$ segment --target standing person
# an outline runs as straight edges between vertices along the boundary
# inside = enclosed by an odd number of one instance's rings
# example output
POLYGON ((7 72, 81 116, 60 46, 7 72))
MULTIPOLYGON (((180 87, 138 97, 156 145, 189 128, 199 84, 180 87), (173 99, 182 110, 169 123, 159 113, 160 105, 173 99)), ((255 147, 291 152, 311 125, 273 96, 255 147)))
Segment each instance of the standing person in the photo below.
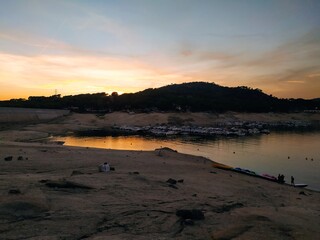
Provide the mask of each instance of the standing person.
POLYGON ((278 177, 278 182, 280 183, 284 183, 285 182, 284 178, 286 177, 282 174, 279 174, 278 177))
POLYGON ((294 178, 295 177, 291 176, 291 185, 294 185, 294 178))
POLYGON ((281 176, 281 183, 285 183, 285 177, 282 173, 281 176))

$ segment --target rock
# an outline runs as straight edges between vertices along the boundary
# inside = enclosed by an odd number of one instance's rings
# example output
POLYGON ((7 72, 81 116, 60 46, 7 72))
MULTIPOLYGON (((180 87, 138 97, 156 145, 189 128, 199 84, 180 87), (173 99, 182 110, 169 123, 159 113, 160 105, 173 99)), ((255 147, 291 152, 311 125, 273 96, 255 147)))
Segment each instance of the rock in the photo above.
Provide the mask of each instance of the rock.
POLYGON ((19 160, 23 160, 23 158, 24 157, 20 156, 16 159, 19 160))
POLYGON ((110 167, 110 171, 115 171, 115 168, 114 167, 110 167))
POLYGON ((6 161, 12 161, 13 157, 12 156, 8 156, 3 159, 6 161))
POLYGON ((177 180, 177 182, 182 183, 184 182, 184 179, 181 179, 177 180))
POLYGON ((194 194, 191 196, 196 197, 197 197, 197 194, 194 194))
POLYGON ((177 153, 179 151, 170 148, 168 147, 163 147, 161 148, 155 149, 155 151, 166 151, 173 152, 177 153))
POLYGON ((52 181, 54 180, 49 180, 45 182, 46 186, 52 188, 61 188, 78 189, 93 189, 93 187, 82 184, 69 181, 64 180, 52 181))
POLYGON ((21 194, 21 191, 18 189, 11 189, 7 192, 10 194, 21 194))
POLYGON ((173 184, 169 184, 168 186, 175 189, 179 189, 178 188, 177 186, 173 184))
POLYGON ((71 174, 71 176, 78 175, 80 175, 84 174, 84 173, 80 171, 74 170, 71 174))
POLYGON ((166 182, 170 184, 176 184, 177 182, 175 179, 169 178, 166 182))
POLYGON ((36 202, 18 201, 13 201, 15 202, 1 203, 0 204, 0 218, 1 220, 5 219, 18 221, 16 220, 23 220, 41 217, 43 217, 46 211, 47 212, 48 211, 47 207, 42 204, 36 202))
POLYGON ((184 209, 180 209, 182 210, 177 210, 176 213, 177 216, 182 218, 183 219, 200 220, 204 219, 205 218, 204 215, 202 211, 197 209, 188 210, 184 209))
POLYGON ((213 210, 218 213, 228 212, 234 209, 243 207, 244 205, 241 203, 232 203, 234 204, 225 205, 221 205, 223 206, 219 207, 217 209, 213 210))
POLYGON ((140 174, 138 171, 136 171, 134 172, 132 173, 138 175, 140 174))
POLYGON ((307 196, 307 195, 304 191, 300 191, 299 193, 300 195, 304 195, 307 196))
POLYGON ((191 219, 186 219, 182 222, 186 225, 189 225, 190 226, 194 225, 194 221, 191 219))

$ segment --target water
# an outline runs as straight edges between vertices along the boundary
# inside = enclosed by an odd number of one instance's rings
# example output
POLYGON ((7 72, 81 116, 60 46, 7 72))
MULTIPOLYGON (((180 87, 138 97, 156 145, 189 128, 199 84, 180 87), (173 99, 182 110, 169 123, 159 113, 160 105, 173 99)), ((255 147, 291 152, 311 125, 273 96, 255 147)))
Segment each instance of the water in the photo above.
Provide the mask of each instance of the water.
POLYGON ((320 190, 320 132, 284 132, 280 133, 274 132, 268 135, 263 135, 247 137, 227 138, 214 139, 180 138, 163 139, 155 138, 148 138, 139 136, 103 137, 76 137, 72 136, 56 138, 53 140, 64 141, 66 145, 73 146, 92 147, 109 149, 130 150, 152 150, 162 147, 168 147, 176 150, 179 152, 203 156, 215 161, 220 162, 235 167, 247 168, 258 173, 266 173, 277 176, 280 173, 284 174, 287 182, 290 182, 290 176, 295 176, 295 183, 307 183, 310 189, 320 190))

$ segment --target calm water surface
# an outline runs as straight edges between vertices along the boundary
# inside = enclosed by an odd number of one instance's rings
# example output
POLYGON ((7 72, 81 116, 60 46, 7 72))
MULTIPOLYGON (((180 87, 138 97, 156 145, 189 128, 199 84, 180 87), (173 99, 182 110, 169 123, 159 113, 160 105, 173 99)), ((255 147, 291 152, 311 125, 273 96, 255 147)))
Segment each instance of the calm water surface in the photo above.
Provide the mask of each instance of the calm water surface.
POLYGON ((230 138, 203 140, 194 138, 172 138, 168 139, 148 138, 139 136, 103 137, 65 137, 55 138, 54 140, 64 141, 66 145, 73 146, 92 147, 109 149, 142 150, 152 150, 162 147, 169 147, 183 153, 203 156, 215 161, 223 163, 235 167, 247 168, 258 173, 266 173, 277 176, 280 173, 284 174, 288 183, 290 180, 290 176, 293 175, 296 183, 307 183, 311 189, 320 190, 320 132, 274 133, 268 135, 264 135, 236 138, 230 138))

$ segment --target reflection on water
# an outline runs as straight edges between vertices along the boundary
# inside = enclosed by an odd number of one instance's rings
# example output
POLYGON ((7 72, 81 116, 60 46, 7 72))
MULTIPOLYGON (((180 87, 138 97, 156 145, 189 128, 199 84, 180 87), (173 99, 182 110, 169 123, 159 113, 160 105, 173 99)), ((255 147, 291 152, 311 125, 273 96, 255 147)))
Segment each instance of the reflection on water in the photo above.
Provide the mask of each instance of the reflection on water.
POLYGON ((216 161, 230 165, 234 167, 248 168, 259 173, 266 173, 278 176, 278 172, 285 175, 288 183, 291 175, 294 175, 296 183, 305 183, 309 184, 310 188, 320 190, 320 152, 319 148, 320 132, 292 133, 285 133, 275 133, 251 137, 214 139, 184 138, 167 139, 149 138, 137 136, 107 137, 65 137, 57 138, 54 140, 64 141, 66 145, 74 146, 93 147, 109 149, 144 150, 152 150, 162 147, 168 147, 184 153, 203 156, 216 161))

